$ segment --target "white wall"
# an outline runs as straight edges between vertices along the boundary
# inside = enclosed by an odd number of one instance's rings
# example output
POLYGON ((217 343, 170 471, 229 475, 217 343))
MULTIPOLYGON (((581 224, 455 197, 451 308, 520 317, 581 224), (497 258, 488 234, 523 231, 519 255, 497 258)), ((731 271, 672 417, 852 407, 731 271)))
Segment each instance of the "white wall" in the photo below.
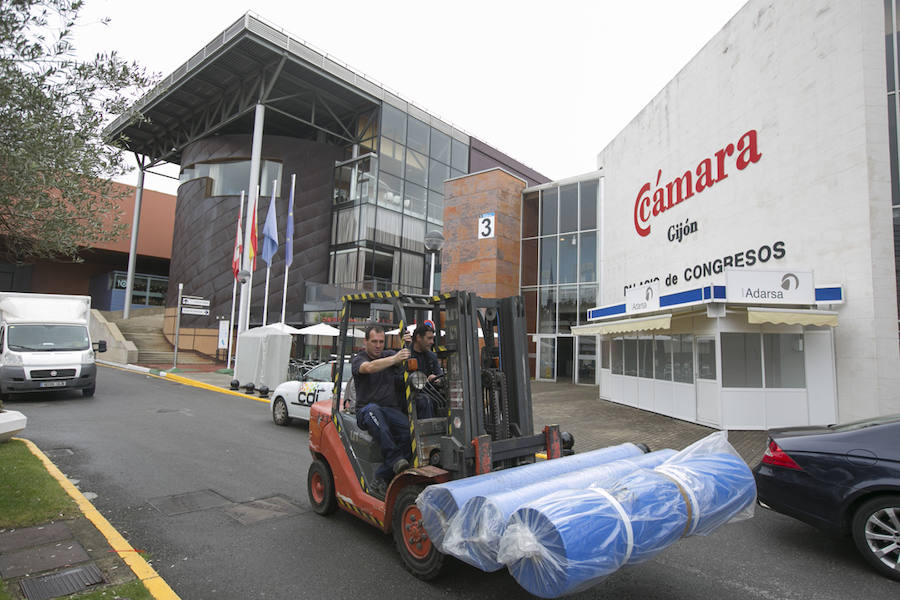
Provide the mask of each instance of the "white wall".
POLYGON ((719 258, 783 241, 784 257, 751 268, 813 270, 816 285, 843 284, 846 303, 838 307, 840 324, 835 331, 839 421, 900 411, 900 370, 889 173, 882 3, 870 0, 822 0, 815 3, 750 1, 598 156, 598 166, 604 170, 600 305, 623 301, 625 286, 658 276, 662 294, 723 282, 721 276, 685 282, 684 269, 719 258), (635 227, 635 202, 643 185, 649 183, 650 194, 690 169, 696 187, 698 164, 709 157, 716 172, 715 152, 737 142, 749 130, 755 130, 760 158, 740 171, 736 164, 737 150, 723 161, 728 176, 648 220, 651 232, 641 237, 635 227), (698 231, 679 242, 666 239, 670 225, 696 221, 698 231), (668 275, 678 276, 678 283, 666 285, 668 275))

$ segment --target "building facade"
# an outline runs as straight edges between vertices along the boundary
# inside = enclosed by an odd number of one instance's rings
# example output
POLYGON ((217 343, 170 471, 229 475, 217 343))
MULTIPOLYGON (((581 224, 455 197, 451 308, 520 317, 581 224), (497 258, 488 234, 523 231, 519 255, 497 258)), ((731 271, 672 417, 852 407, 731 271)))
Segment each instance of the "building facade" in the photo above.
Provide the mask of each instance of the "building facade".
POLYGON ((574 329, 575 335, 600 335, 600 395, 610 400, 717 427, 745 429, 830 423, 900 411, 900 363, 895 243, 897 194, 896 82, 896 3, 823 1, 812 7, 805 3, 772 3, 751 0, 598 156, 601 178, 596 306, 586 312, 589 323, 574 329))

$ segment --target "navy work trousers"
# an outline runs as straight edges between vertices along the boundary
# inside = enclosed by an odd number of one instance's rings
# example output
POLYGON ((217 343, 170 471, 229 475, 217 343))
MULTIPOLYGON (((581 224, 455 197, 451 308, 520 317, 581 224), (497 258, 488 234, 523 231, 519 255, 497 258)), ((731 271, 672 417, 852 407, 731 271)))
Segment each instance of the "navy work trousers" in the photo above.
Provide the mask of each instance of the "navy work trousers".
POLYGON ((357 423, 359 427, 367 431, 376 441, 380 446, 384 463, 377 468, 375 476, 389 482, 393 477, 393 465, 402 458, 411 459, 411 449, 409 425, 409 421, 406 415, 398 409, 389 407, 383 407, 377 404, 369 403, 357 412, 357 423))

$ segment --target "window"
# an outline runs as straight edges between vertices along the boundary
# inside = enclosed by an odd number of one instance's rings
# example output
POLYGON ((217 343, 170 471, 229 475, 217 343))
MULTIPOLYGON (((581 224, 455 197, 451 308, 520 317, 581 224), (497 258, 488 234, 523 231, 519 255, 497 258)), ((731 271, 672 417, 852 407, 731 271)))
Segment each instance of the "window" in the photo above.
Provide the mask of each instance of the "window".
POLYGON ((406 181, 404 188, 405 197, 404 198, 404 213, 424 218, 426 214, 426 191, 424 187, 406 181))
POLYGON ((425 222, 420 220, 411 218, 407 216, 403 218, 403 231, 402 248, 421 253, 425 252, 424 242, 425 230, 425 222))
POLYGON ((557 238, 555 237, 544 238, 541 240, 540 273, 540 284, 556 284, 556 268, 557 238))
POLYGON ((456 139, 452 139, 451 146, 451 166, 463 172, 468 172, 469 164, 469 151, 467 144, 456 139))
POLYGON ((402 218, 400 213, 388 210, 382 208, 378 210, 376 218, 375 241, 379 243, 394 247, 400 247, 401 239, 401 222, 402 218))
POLYGON ((611 345, 611 373, 620 375, 624 373, 624 360, 623 356, 624 352, 624 340, 620 339, 613 339, 611 345))
POLYGON ((443 187, 444 181, 450 178, 450 167, 432 159, 429 164, 428 171, 428 185, 429 189, 439 192, 443 192, 443 187))
POLYGON ((428 209, 427 216, 429 221, 440 224, 443 224, 443 202, 444 198, 442 194, 429 190, 427 194, 428 196, 428 209))
POLYGON ((427 184, 428 164, 428 160, 426 155, 411 149, 407 149, 406 156, 406 172, 405 176, 408 181, 415 183, 423 187, 427 184))
POLYGON ((638 348, 637 339, 625 339, 623 348, 624 360, 624 374, 628 376, 637 376, 638 372, 638 348))
POLYGON ((540 288, 538 333, 556 333, 556 288, 540 288))
POLYGON ((655 337, 654 342, 654 375, 656 380, 672 381, 673 339, 669 336, 660 335, 655 337))
POLYGON ((578 336, 576 339, 578 351, 578 383, 596 383, 597 356, 597 342, 595 336, 578 336))
POLYGON ((578 266, 578 236, 574 233, 564 234, 559 236, 559 283, 575 283, 577 280, 578 266))
POLYGON ((537 285, 537 277, 538 239, 522 240, 521 250, 522 254, 522 265, 521 269, 522 277, 522 286, 532 286, 537 285))
POLYGON ((401 144, 382 137, 381 144, 381 150, 379 154, 380 174, 389 173, 398 177, 402 177, 404 172, 404 148, 401 144))
POLYGON ((405 112, 386 103, 382 105, 382 124, 381 122, 382 135, 389 137, 397 141, 402 142, 406 140, 406 126, 407 116, 405 112))
POLYGON ((410 116, 408 120, 407 143, 407 147, 418 151, 425 154, 429 153, 429 143, 430 127, 425 123, 415 118, 410 116))
POLYGON ((534 237, 538 235, 538 221, 539 193, 533 192, 524 195, 522 203, 522 238, 534 237))
POLYGON ((541 194, 541 223, 540 230, 541 235, 548 235, 557 233, 557 188, 550 188, 552 189, 543 190, 541 194))
POLYGON ((584 230, 597 229, 597 210, 599 182, 596 180, 580 182, 580 229, 584 230))
POLYGON ((596 268, 597 249, 596 246, 596 232, 584 233, 579 234, 580 241, 579 248, 580 257, 579 260, 579 281, 584 282, 590 282, 597 281, 596 268))
POLYGON ((653 350, 653 342, 652 338, 643 338, 638 340, 638 373, 639 377, 652 379, 654 371, 653 350))
POLYGON ((430 156, 435 159, 445 164, 450 162, 451 144, 450 137, 446 134, 433 128, 431 130, 431 135, 430 156))
POLYGON ((717 378, 716 371, 716 364, 715 339, 705 339, 697 338, 698 371, 698 379, 714 380, 717 378))
POLYGON ((572 184, 560 187, 559 192, 559 230, 561 233, 574 231, 578 229, 578 184, 572 184))
POLYGON ((673 378, 675 382, 690 383, 694 383, 693 368, 693 353, 692 344, 693 340, 691 335, 679 335, 673 336, 673 378))
POLYGON ((559 286, 559 297, 558 307, 559 313, 559 333, 571 333, 571 325, 576 325, 578 316, 577 302, 578 298, 578 290, 576 286, 559 286))
POLYGON ((722 387, 762 388, 762 372, 761 341, 759 333, 721 333, 722 357, 722 387))
POLYGON ((403 183, 400 178, 386 173, 379 174, 378 199, 378 205, 400 211, 403 203, 403 183))
POLYGON ((603 340, 601 343, 601 368, 608 369, 610 368, 610 340, 603 340))
POLYGON ((597 305, 597 287, 594 285, 583 285, 579 287, 579 303, 578 314, 579 324, 586 324, 587 320, 587 311, 597 305))
POLYGON ((763 350, 765 370, 765 387, 770 388, 806 388, 805 377, 805 367, 803 334, 763 334, 763 350))

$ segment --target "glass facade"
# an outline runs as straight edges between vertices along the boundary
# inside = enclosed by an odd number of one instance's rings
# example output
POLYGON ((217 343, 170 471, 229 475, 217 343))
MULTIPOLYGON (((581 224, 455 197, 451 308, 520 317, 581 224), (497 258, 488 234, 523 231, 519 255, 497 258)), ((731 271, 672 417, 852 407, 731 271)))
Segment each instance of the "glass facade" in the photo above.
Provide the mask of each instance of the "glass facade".
MULTIPOLYGON (((209 196, 239 196, 242 192, 246 193, 249 182, 251 161, 247 159, 216 162, 197 163, 181 170, 179 178, 180 183, 203 177, 211 179, 209 196)), ((272 191, 272 182, 282 180, 282 165, 279 161, 262 160, 260 175, 260 197, 271 197, 272 191)), ((281 184, 276 191, 276 197, 280 197, 281 184)))
MULTIPOLYGON (((537 297, 536 308, 531 310, 532 303, 526 302, 526 318, 529 333, 552 336, 571 336, 573 326, 586 324, 586 311, 597 303, 599 281, 597 268, 598 254, 599 177, 524 191, 522 208, 521 289, 526 298, 537 297)), ((542 379, 572 379, 578 383, 597 383, 599 345, 596 336, 579 336, 576 344, 553 344, 554 352, 574 352, 577 356, 555 357, 556 368, 551 370, 540 366, 549 356, 549 346, 541 342, 538 370, 537 376, 542 379), (562 365, 575 364, 574 373, 562 372, 562 365), (553 377, 544 376, 552 371, 553 377)))
MULTIPOLYGON (((468 145, 394 106, 383 104, 380 110, 380 129, 373 118, 360 119, 358 134, 363 141, 359 145, 358 158, 346 161, 336 167, 335 174, 331 248, 330 283, 344 287, 362 290, 399 289, 406 292, 421 293, 428 291, 432 254, 425 251, 424 240, 427 231, 443 231, 443 184, 445 180, 468 173, 469 155, 468 145)), ((440 256, 435 256, 435 290, 440 288, 440 256)))

